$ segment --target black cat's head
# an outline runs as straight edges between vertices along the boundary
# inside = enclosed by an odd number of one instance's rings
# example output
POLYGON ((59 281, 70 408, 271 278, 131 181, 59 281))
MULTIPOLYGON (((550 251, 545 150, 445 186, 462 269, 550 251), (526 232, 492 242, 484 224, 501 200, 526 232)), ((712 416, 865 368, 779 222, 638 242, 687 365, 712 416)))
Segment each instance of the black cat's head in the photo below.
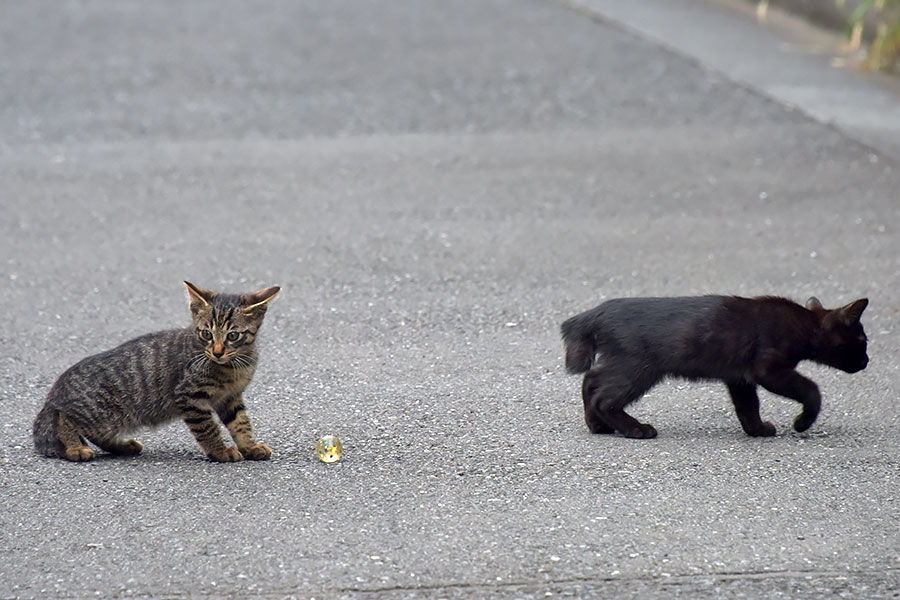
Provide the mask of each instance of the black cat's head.
POLYGON ((854 373, 865 369, 868 363, 867 348, 867 338, 860 318, 868 303, 868 299, 860 299, 840 308, 831 310, 824 309, 819 300, 813 297, 806 303, 806 308, 814 312, 820 318, 821 328, 818 343, 816 361, 839 369, 849 373, 854 373))
POLYGON ((204 350, 205 355, 214 362, 220 364, 228 364, 235 360, 242 363, 242 357, 251 354, 255 337, 265 315, 267 303, 277 295, 281 288, 274 286, 248 294, 220 294, 203 289, 185 281, 190 299, 190 308, 198 343, 204 350))

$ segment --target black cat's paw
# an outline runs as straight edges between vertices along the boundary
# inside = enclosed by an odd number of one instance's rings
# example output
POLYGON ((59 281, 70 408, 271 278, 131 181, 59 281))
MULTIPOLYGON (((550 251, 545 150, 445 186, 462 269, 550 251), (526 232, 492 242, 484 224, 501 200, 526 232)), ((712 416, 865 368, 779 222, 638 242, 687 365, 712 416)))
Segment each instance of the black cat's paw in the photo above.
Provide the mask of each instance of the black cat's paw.
POLYGON ((623 431, 622 433, 626 438, 641 439, 651 439, 657 437, 657 432, 653 426, 648 424, 638 424, 637 426, 627 431, 623 431))
POLYGON ((758 426, 751 429, 745 430, 748 435, 755 437, 772 437, 776 435, 776 427, 772 423, 767 421, 768 422, 761 422, 758 426))
POLYGON ((589 416, 585 419, 589 430, 593 434, 611 434, 615 432, 614 428, 601 419, 589 416))
POLYGON ((803 412, 795 418, 793 426, 796 432, 803 432, 809 429, 815 421, 817 417, 817 414, 810 414, 803 412))

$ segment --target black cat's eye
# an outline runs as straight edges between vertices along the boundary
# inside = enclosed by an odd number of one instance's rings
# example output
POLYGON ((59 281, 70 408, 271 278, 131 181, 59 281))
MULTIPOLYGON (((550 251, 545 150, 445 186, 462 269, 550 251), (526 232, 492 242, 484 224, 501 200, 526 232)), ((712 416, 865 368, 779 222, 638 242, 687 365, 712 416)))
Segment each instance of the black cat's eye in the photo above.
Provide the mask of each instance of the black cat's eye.
POLYGON ((200 336, 203 340, 207 341, 211 341, 213 339, 213 335, 211 331, 207 329, 204 329, 200 331, 200 336))
POLYGON ((232 331, 227 334, 227 340, 231 342, 234 342, 238 340, 242 335, 242 333, 234 331, 232 331))

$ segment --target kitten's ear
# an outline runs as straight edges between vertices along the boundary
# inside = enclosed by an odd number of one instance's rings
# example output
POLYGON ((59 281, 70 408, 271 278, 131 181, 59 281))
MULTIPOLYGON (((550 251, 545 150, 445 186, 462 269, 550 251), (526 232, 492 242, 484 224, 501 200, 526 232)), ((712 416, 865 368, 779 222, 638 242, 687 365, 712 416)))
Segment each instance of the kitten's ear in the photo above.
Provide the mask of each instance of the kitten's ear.
POLYGON ((192 312, 196 312, 199 310, 210 307, 215 296, 215 293, 198 287, 188 281, 184 281, 188 291, 190 300, 190 308, 192 312))
POLYGON ((862 314, 869 302, 867 298, 859 299, 839 309, 838 310, 842 322, 849 326, 859 322, 862 314))
POLYGON ((280 286, 274 286, 249 294, 244 295, 242 298, 242 308, 245 313, 251 313, 258 310, 266 308, 266 304, 274 298, 280 291, 280 286))
POLYGON ((824 308, 820 301, 815 297, 810 297, 806 303, 806 308, 813 311, 820 310, 824 310, 824 308))

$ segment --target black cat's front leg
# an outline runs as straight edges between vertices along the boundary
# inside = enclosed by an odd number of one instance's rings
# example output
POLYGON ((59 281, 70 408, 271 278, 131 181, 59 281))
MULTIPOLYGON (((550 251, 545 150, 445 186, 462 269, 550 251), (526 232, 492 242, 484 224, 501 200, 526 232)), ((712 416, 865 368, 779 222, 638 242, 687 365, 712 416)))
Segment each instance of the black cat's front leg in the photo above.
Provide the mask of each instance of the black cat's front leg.
POLYGON ((215 421, 208 401, 209 395, 201 391, 196 391, 179 396, 176 401, 176 405, 181 413, 181 417, 206 455, 215 462, 237 462, 243 460, 241 452, 233 446, 227 446, 222 439, 220 427, 215 421))
POLYGON ((816 384, 793 369, 767 369, 762 373, 754 377, 758 383, 771 392, 800 402, 803 406, 802 412, 794 419, 794 429, 799 432, 806 431, 815 421, 819 413, 821 405, 821 395, 816 384))
POLYGON ((776 427, 770 422, 762 422, 759 412, 759 401, 755 384, 744 381, 726 382, 738 418, 743 429, 748 435, 756 437, 769 437, 776 435, 776 427))
POLYGON ((267 460, 272 456, 272 451, 266 444, 257 442, 253 435, 252 426, 240 393, 228 399, 217 411, 219 417, 229 432, 241 454, 246 458, 252 460, 267 460))

